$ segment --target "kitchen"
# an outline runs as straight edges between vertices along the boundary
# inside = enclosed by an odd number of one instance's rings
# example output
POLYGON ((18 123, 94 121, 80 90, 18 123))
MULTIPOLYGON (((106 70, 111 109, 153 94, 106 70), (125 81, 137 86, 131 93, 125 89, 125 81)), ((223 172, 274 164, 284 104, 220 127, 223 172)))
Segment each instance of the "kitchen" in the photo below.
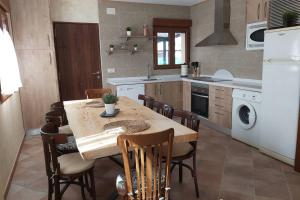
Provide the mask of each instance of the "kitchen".
MULTIPOLYGON (((299 42, 299 26, 281 29, 283 25, 281 15, 287 10, 294 10, 300 13, 300 0, 289 0, 290 4, 287 9, 283 0, 190 0, 184 1, 128 0, 90 0, 85 3, 67 0, 54 0, 44 4, 44 0, 33 0, 25 6, 16 0, 10 0, 11 20, 15 47, 20 67, 20 73, 23 85, 19 92, 0 105, 4 107, 13 98, 20 99, 15 102, 19 107, 18 119, 24 122, 19 133, 14 142, 15 148, 9 157, 2 158, 10 163, 4 168, 7 175, 0 179, 4 189, 0 192, 8 199, 15 199, 20 196, 26 199, 42 199, 47 193, 47 188, 37 186, 39 180, 45 181, 39 173, 29 172, 36 179, 24 177, 23 173, 30 166, 39 170, 38 164, 30 158, 29 149, 41 146, 34 135, 40 135, 40 129, 45 123, 44 116, 52 102, 86 99, 85 88, 108 88, 122 100, 123 95, 143 105, 143 101, 137 96, 145 95, 172 106, 176 110, 184 110, 196 114, 200 120, 197 161, 200 199, 299 199, 299 190, 300 150, 297 146, 299 98, 299 76, 297 46, 293 52, 291 47, 299 42), (27 18, 21 18, 35 7, 42 10, 27 18), (68 47, 78 50, 66 53, 68 47), (28 26, 28 19, 36 22, 28 26), (287 68, 271 68, 283 65, 287 68), (40 76, 32 76, 32 71, 40 76), (93 53, 86 54, 91 48, 93 53), (24 131, 28 135, 23 139, 24 131), (26 185, 26 179, 31 184, 26 185), (44 31, 39 30, 44 26, 44 31)), ((104 169, 95 172, 97 199, 107 199, 114 184, 112 179, 116 177, 117 168, 105 159, 95 165, 104 169)), ((188 197, 192 199, 196 197, 194 193, 193 178, 187 170, 183 170, 184 178, 182 183, 177 183, 177 172, 172 173, 172 199, 188 197)), ((81 198, 80 191, 71 187, 63 196, 67 199, 81 198)), ((75 118, 70 117, 71 107, 66 107, 70 126, 74 126, 75 118)), ((0 145, 5 149, 10 143, 8 138, 0 145)), ((2 133, 12 132, 0 127, 2 133)), ((120 102, 121 111, 126 110, 120 102)))

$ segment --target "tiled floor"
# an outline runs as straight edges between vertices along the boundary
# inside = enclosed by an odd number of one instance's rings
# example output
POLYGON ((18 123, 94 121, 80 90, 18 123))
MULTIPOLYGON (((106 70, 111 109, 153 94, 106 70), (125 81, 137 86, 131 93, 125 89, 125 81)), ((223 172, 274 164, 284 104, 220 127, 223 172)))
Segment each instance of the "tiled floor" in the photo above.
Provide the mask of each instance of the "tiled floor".
MULTIPOLYGON (((292 168, 280 162, 266 156, 260 153, 255 149, 236 141, 225 135, 216 132, 205 127, 201 127, 200 132, 201 134, 198 145, 198 177, 200 193, 200 200, 217 200, 221 199, 226 200, 300 200, 300 174, 293 171, 292 168)), ((44 166, 43 153, 40 136, 26 137, 20 156, 7 199, 10 200, 32 200, 47 199, 47 184, 44 166)), ((107 199, 113 190, 114 186, 115 178, 120 171, 121 173, 121 168, 108 159, 101 159, 96 162, 95 172, 96 180, 97 199, 101 200, 107 199)), ((190 174, 186 169, 184 172, 184 179, 182 184, 178 184, 178 174, 176 168, 172 177, 172 199, 177 200, 187 199, 188 200, 196 199, 193 182, 190 174)), ((81 199, 80 190, 77 186, 72 186, 65 193, 63 199, 67 199, 74 200, 81 199)))

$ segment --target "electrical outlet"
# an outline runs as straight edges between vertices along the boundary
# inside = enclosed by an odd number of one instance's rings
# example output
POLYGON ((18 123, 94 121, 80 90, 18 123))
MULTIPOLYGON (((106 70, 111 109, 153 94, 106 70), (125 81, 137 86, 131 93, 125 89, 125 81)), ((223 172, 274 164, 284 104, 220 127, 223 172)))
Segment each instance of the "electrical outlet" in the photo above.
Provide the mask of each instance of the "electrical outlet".
POLYGON ((106 8, 106 11, 107 15, 115 15, 116 13, 116 12, 115 8, 106 8))
POLYGON ((109 73, 115 73, 115 68, 108 68, 107 71, 109 73))

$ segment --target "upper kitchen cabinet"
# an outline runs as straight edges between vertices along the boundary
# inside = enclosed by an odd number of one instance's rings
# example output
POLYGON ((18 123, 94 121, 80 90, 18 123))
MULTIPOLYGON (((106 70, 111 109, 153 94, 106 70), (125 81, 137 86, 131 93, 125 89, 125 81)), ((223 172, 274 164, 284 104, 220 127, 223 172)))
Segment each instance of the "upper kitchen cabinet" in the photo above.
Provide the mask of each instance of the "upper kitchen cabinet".
POLYGON ((258 22, 267 21, 268 19, 269 5, 269 1, 271 0, 247 0, 247 24, 258 22))
POLYGON ((51 32, 51 27, 49 7, 49 0, 11 0, 11 8, 14 40, 16 49, 52 49, 51 32))

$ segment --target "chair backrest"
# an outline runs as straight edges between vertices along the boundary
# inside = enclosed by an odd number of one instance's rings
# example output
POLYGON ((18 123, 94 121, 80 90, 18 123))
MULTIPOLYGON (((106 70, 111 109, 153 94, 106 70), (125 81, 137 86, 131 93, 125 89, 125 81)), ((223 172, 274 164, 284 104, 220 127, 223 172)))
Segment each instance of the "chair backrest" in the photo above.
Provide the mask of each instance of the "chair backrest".
POLYGON ((46 123, 52 123, 59 127, 59 126, 63 126, 64 124, 64 115, 63 111, 59 110, 52 110, 54 111, 47 112, 45 115, 45 119, 46 123))
POLYGON ((174 108, 173 107, 169 105, 158 101, 154 101, 153 104, 153 110, 165 116, 166 117, 170 118, 171 119, 173 118, 174 110, 174 108))
POLYGON ((51 110, 55 110, 59 108, 64 108, 64 106, 63 102, 59 101, 60 102, 56 102, 50 105, 51 110))
POLYGON ((41 130, 41 134, 43 143, 44 153, 45 163, 47 176, 50 177, 56 174, 60 174, 60 168, 57 157, 58 157, 57 151, 56 148, 56 144, 59 144, 66 143, 66 139, 64 135, 62 135, 58 134, 58 128, 55 124, 51 123, 48 123, 42 127, 41 130))
POLYGON ((174 116, 179 117, 181 121, 181 124, 188 127, 189 128, 197 132, 199 131, 200 120, 198 119, 197 115, 191 112, 182 110, 177 110, 174 112, 174 116))
POLYGON ((143 100, 144 101, 143 105, 151 109, 153 109, 153 106, 154 98, 146 95, 139 94, 138 97, 139 100, 143 100))
POLYGON ((150 134, 130 135, 120 135, 118 138, 118 145, 121 150, 123 159, 126 179, 127 192, 128 196, 132 199, 147 199, 152 200, 160 199, 162 196, 165 200, 169 198, 170 182, 170 165, 173 145, 174 135, 174 129, 169 129, 164 131, 150 134), (133 176, 130 163, 128 153, 132 150, 134 154, 135 165, 136 175, 137 190, 133 192, 133 176), (163 167, 163 145, 167 145, 168 149, 166 160, 165 167, 163 167))
POLYGON ((68 122, 66 114, 64 107, 64 106, 63 102, 56 102, 50 105, 51 112, 52 111, 57 111, 61 112, 62 116, 62 124, 60 125, 67 125, 68 123, 68 122))
POLYGON ((85 92, 87 99, 102 98, 103 95, 107 93, 112 93, 112 90, 109 88, 100 88, 96 89, 86 89, 85 92))

